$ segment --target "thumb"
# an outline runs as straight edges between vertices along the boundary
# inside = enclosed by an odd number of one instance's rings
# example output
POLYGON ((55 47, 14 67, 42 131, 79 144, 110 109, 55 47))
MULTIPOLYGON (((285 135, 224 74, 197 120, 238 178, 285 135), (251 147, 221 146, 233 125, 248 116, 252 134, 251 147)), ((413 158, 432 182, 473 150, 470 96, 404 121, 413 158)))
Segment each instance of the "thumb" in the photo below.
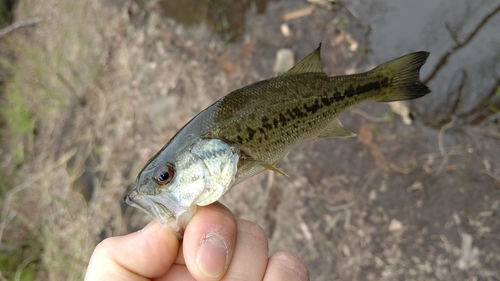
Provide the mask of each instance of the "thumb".
POLYGON ((90 260, 86 275, 84 280, 142 280, 144 277, 149 278, 155 278, 163 275, 168 272, 177 257, 179 249, 179 240, 170 229, 166 229, 156 222, 152 222, 142 230, 128 235, 108 238, 99 243, 95 249, 90 260))

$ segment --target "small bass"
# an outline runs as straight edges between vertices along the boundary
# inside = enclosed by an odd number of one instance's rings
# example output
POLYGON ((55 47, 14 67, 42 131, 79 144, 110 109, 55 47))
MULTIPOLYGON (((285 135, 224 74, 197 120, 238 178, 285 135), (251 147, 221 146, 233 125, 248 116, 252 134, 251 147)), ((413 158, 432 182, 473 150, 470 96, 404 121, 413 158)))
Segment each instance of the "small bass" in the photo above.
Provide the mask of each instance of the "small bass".
POLYGON ((367 72, 352 75, 328 76, 323 69, 320 57, 320 46, 285 73, 270 79, 260 81, 236 90, 223 97, 201 112, 190 121, 164 146, 146 164, 137 177, 133 191, 125 199, 127 203, 144 211, 166 227, 171 227, 179 237, 196 211, 196 206, 203 206, 215 202, 233 186, 254 175, 267 169, 282 174, 287 175, 275 166, 294 147, 302 143, 319 138, 351 137, 356 136, 340 123, 338 115, 355 105, 366 101, 387 102, 415 99, 430 93, 430 89, 419 80, 419 71, 429 56, 428 52, 415 52, 387 62, 367 72))

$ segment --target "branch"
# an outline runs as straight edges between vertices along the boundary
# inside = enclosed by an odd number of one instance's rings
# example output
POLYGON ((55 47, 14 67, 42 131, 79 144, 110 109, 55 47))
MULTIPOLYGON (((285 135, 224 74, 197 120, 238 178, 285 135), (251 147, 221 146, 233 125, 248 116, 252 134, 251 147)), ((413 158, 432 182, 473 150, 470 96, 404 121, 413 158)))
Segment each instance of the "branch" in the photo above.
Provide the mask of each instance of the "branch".
POLYGON ((36 18, 33 18, 25 20, 17 21, 8 26, 4 28, 0 29, 0 38, 13 31, 16 29, 27 26, 36 24, 42 20, 38 17, 34 17, 36 18))
POLYGON ((477 125, 483 121, 495 112, 488 106, 488 104, 496 107, 500 105, 494 102, 490 103, 490 100, 493 99, 496 94, 497 90, 500 85, 500 79, 499 77, 489 91, 487 95, 483 98, 482 102, 477 105, 467 112, 461 113, 458 118, 469 119, 468 123, 473 125, 477 125))
POLYGON ((464 70, 461 71, 462 75, 461 81, 456 91, 457 95, 457 97, 452 105, 450 111, 449 109, 450 114, 457 114, 458 109, 461 101, 462 100, 462 96, 463 90, 466 84, 467 80, 467 72, 464 70))
POLYGON ((493 11, 486 15, 483 19, 464 41, 460 42, 454 46, 451 50, 447 51, 445 55, 441 57, 441 58, 436 65, 434 69, 423 81, 424 85, 428 83, 446 63, 448 59, 452 54, 466 45, 478 34, 480 30, 488 21, 491 18, 500 11, 500 4, 493 11))
POLYGON ((456 45, 460 44, 458 38, 457 34, 455 32, 448 22, 445 22, 445 27, 447 30, 450 36, 453 40, 456 45))

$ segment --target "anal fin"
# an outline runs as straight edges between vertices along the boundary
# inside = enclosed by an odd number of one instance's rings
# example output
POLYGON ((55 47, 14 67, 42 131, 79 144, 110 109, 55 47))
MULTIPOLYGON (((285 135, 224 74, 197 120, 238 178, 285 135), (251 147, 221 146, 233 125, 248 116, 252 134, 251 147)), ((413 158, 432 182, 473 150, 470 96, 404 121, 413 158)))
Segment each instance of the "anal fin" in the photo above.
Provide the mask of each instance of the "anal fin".
POLYGON ((323 131, 322 131, 318 134, 317 138, 330 138, 349 137, 354 137, 357 135, 356 134, 348 130, 343 126, 338 118, 336 118, 333 122, 326 126, 323 131))

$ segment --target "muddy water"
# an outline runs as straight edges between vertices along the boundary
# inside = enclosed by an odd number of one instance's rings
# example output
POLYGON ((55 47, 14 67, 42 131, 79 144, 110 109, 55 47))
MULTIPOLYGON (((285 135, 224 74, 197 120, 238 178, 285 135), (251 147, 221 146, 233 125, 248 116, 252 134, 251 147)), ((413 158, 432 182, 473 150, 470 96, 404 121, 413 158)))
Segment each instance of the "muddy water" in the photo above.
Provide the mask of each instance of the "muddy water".
MULTIPOLYGON (((423 69, 422 74, 423 79, 427 79, 441 57, 461 43, 466 41, 483 19, 499 5, 499 1, 469 1, 465 0, 453 1, 438 1, 426 0, 420 1, 402 0, 387 0, 369 10, 366 5, 354 5, 354 9, 359 11, 362 18, 373 26, 370 38, 370 46, 373 51, 375 63, 379 63, 402 53, 419 50, 427 50, 432 52, 427 64, 423 69)), ((443 122, 436 122, 433 126, 442 126, 445 120, 450 120, 448 115, 455 114, 461 115, 467 122, 476 124, 487 118, 488 110, 482 111, 482 115, 477 113, 483 107, 482 103, 500 104, 500 97, 491 94, 492 89, 498 86, 498 81, 500 74, 500 63, 498 59, 500 42, 500 34, 498 30, 500 23, 500 14, 496 13, 467 44, 455 51, 449 58, 446 64, 428 83, 435 94, 432 100, 425 101, 417 106, 427 119, 432 118, 442 118, 443 122), (460 99, 460 104, 451 109, 445 107, 455 104, 456 99, 460 99)))
POLYGON ((198 0, 174 1, 168 0, 161 0, 159 3, 166 16, 170 17, 181 23, 189 26, 196 24, 206 24, 212 27, 225 41, 234 41, 240 38, 245 32, 245 22, 247 11, 254 5, 258 13, 265 12, 267 5, 270 0, 246 0, 242 1, 220 0, 202 1, 198 0))

